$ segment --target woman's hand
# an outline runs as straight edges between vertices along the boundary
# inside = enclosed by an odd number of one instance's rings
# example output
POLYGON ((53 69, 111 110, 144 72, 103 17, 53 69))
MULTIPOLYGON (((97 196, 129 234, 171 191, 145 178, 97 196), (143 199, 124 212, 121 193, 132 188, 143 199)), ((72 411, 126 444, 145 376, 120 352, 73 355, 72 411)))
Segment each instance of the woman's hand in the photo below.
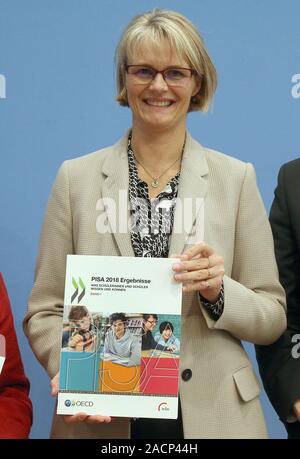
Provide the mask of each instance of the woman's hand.
MULTIPOLYGON (((66 424, 74 424, 82 422, 87 422, 85 423, 91 424, 108 423, 112 420, 110 416, 92 415, 88 415, 85 413, 81 412, 74 415, 69 415, 63 416, 64 420, 66 424)), ((54 398, 58 395, 59 387, 59 373, 57 373, 57 374, 51 381, 51 394, 54 398)))
POLYGON ((212 303, 218 301, 225 271, 224 266, 224 259, 214 252, 212 248, 203 242, 193 246, 181 255, 174 255, 172 256, 180 258, 180 262, 178 262, 173 265, 173 269, 176 273, 174 276, 175 280, 183 283, 183 292, 199 291, 206 300, 212 303))

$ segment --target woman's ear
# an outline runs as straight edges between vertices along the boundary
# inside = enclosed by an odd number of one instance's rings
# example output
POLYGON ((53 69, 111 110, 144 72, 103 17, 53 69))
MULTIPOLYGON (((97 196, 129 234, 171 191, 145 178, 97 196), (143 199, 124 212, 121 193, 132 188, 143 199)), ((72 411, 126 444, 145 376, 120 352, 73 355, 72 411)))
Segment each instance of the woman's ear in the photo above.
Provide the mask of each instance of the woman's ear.
POLYGON ((197 75, 195 79, 195 84, 193 94, 192 92, 192 97, 196 96, 199 92, 201 87, 201 80, 197 75))

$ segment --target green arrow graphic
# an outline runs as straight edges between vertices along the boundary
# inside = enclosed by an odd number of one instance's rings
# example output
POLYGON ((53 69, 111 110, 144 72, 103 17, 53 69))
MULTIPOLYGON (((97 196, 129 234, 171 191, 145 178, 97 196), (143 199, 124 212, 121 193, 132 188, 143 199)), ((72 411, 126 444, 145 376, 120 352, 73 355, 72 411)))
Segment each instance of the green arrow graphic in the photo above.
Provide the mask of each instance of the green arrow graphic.
POLYGON ((77 296, 78 294, 78 285, 75 280, 73 276, 72 279, 72 283, 75 289, 75 290, 71 298, 71 305, 77 296))
POLYGON ((82 291, 78 298, 78 303, 80 303, 81 299, 84 297, 85 293, 85 286, 81 278, 79 276, 79 284, 82 289, 82 291))

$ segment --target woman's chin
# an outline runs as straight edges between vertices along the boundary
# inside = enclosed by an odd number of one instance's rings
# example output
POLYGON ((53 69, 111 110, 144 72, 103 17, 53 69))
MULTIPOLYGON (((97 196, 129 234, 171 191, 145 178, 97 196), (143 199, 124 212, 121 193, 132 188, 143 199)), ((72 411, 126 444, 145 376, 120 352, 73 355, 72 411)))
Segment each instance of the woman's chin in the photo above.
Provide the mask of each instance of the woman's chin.
POLYGON ((146 128, 149 128, 157 130, 164 130, 170 128, 170 129, 174 126, 175 122, 174 118, 169 116, 157 116, 153 115, 150 117, 146 117, 148 118, 144 119, 144 123, 143 123, 146 128))

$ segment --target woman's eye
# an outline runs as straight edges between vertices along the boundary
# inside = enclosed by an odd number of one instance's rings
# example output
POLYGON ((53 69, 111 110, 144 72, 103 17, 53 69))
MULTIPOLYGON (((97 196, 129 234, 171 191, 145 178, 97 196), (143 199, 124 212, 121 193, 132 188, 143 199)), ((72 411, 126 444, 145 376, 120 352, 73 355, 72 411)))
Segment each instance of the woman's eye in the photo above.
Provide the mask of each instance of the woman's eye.
POLYGON ((179 79, 184 77, 184 75, 180 70, 176 69, 171 69, 166 72, 166 77, 172 79, 179 79))
POLYGON ((153 73, 151 69, 147 68, 140 68, 142 69, 138 69, 136 73, 138 76, 145 77, 151 77, 153 73))

